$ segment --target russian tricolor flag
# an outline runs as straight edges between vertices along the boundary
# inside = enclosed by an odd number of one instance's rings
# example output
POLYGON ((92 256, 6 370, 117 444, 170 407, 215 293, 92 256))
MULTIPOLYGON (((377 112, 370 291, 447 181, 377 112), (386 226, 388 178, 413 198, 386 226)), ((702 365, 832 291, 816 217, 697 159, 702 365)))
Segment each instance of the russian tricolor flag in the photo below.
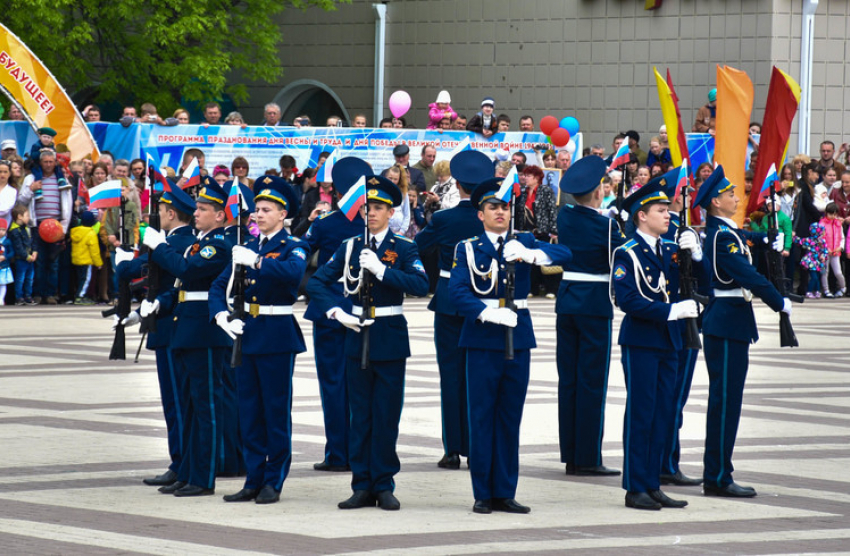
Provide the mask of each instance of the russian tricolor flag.
POLYGON ((332 182, 332 171, 337 159, 337 150, 334 150, 319 168, 316 175, 316 182, 332 182))
POLYGON ((240 191, 238 178, 234 177, 229 193, 227 201, 227 210, 231 218, 236 219, 242 211, 248 208, 247 204, 240 191))
POLYGON ((339 202, 339 210, 351 221, 353 221, 359 210, 364 204, 366 200, 365 176, 361 176, 357 181, 345 194, 339 202))
POLYGON ((500 188, 496 194, 497 198, 506 203, 510 203, 513 189, 514 187, 519 185, 518 174, 515 164, 504 179, 500 188))
POLYGON ((121 180, 110 180, 94 188, 88 190, 88 193, 90 201, 89 208, 97 208, 95 209, 116 207, 120 206, 121 202, 122 184, 121 180))
POLYGON ((149 185, 154 192, 167 192, 171 189, 166 177, 162 172, 161 167, 161 161, 153 156, 150 152, 146 151, 146 155, 148 171, 148 179, 149 185))
POLYGON ((182 177, 186 179, 182 186, 183 189, 199 185, 200 183, 200 169, 197 158, 193 158, 189 165, 184 171, 182 177))
POLYGON ((613 157, 609 170, 624 165, 629 162, 630 158, 630 153, 628 141, 627 139, 624 139, 620 146, 613 157))
POLYGON ((689 180, 688 163, 687 159, 683 159, 681 167, 677 178, 676 187, 674 195, 674 199, 680 195, 683 187, 687 185, 689 180))

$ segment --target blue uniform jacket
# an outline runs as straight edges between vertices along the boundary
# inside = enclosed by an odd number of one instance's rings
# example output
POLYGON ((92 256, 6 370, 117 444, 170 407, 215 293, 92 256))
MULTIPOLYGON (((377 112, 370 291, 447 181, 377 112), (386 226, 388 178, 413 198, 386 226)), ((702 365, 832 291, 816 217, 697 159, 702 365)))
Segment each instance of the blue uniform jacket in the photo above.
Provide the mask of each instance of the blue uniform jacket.
MULTIPOLYGON (((456 248, 449 288, 452 303, 465 319, 459 343, 460 347, 493 350, 504 350, 505 326, 477 321, 477 318, 486 307, 482 299, 504 299, 504 293, 506 265, 504 259, 499 259, 497 249, 485 234, 480 237, 473 237, 459 243, 456 248), (480 272, 490 268, 494 259, 498 261, 499 275, 494 289, 484 296, 474 291, 469 265, 473 263, 480 272), (470 261, 467 255, 467 244, 472 246, 474 260, 470 261)), ((517 240, 527 247, 533 249, 541 249, 549 255, 553 265, 561 265, 570 261, 572 257, 570 250, 562 245, 554 245, 537 241, 531 233, 522 232, 517 234, 517 240)), ((517 309, 518 323, 514 330, 514 349, 530 349, 536 347, 535 339, 529 309, 517 309)), ((526 300, 530 290, 530 273, 531 265, 519 262, 516 265, 515 280, 515 300, 526 300)), ((491 281, 475 275, 475 285, 480 290, 485 291, 490 287, 491 281)))
MULTIPOLYGON (((765 234, 749 232, 729 227, 719 218, 709 215, 706 224, 706 236, 703 261, 710 278, 710 285, 713 290, 734 290, 744 287, 761 299, 776 312, 780 311, 784 305, 783 297, 769 281, 757 271, 748 259, 749 246, 748 241, 756 245, 764 245, 765 234)), ((739 297, 714 297, 713 294, 703 320, 703 334, 750 343, 758 340, 758 333, 751 302, 739 297)))
MULTIPOLYGON (((363 232, 365 224, 359 213, 351 222, 341 211, 332 211, 316 219, 305 234, 302 239, 308 243, 312 252, 318 251, 317 267, 322 267, 333 256, 344 240, 363 232)), ((334 321, 329 320, 311 299, 304 316, 305 319, 316 322, 322 322, 326 325, 334 322, 333 326, 342 326, 334 321)), ((350 299, 344 296, 342 284, 338 283, 326 288, 336 295, 336 301, 335 305, 350 313, 352 303, 350 299)))
MULTIPOLYGON (((565 205, 558 214, 557 223, 559 244, 567 246, 573 254, 572 261, 563 266, 564 270, 592 274, 606 274, 610 273, 609 258, 615 249, 625 243, 626 239, 615 221, 601 215, 594 209, 578 205, 565 205)), ((609 284, 605 282, 587 282, 562 280, 558 292, 555 309, 557 314, 568 314, 604 317, 613 320, 613 308, 609 299, 609 284)))
MULTIPOLYGON (((402 305, 405 293, 421 297, 428 293, 428 280, 418 254, 418 250, 413 241, 403 236, 388 233, 375 253, 387 267, 382 282, 369 275, 370 303, 373 307, 388 307, 402 305)), ((347 243, 354 242, 351 256, 348 264, 351 275, 356 277, 360 274, 359 256, 364 244, 363 235, 345 241, 329 261, 317 270, 308 283, 307 290, 317 310, 323 313, 338 305, 336 295, 331 287, 343 276, 347 243)), ((404 359, 410 356, 409 340, 406 318, 402 315, 377 317, 370 327, 370 358, 375 361, 384 361, 404 359)), ((345 352, 347 357, 360 358, 362 339, 361 334, 348 329, 346 333, 345 352)), ((355 305, 361 305, 362 288, 354 301, 355 305)), ((357 283, 349 283, 349 288, 355 287, 357 283)))
MULTIPOLYGON (((249 268, 246 272, 245 302, 262 306, 292 306, 297 298, 299 285, 305 271, 310 248, 306 243, 281 230, 271 238, 260 251, 258 238, 251 236, 244 246, 264 257, 260 269, 249 268)), ((242 350, 243 354, 258 355, 281 353, 303 353, 306 349, 302 333, 294 315, 262 315, 252 316, 246 311, 243 333, 242 350)), ((210 289, 209 310, 212 318, 221 311, 227 311, 226 291, 233 267, 229 264, 215 281, 210 289)))
POLYGON ((152 255, 152 260, 172 274, 181 281, 180 287, 172 289, 170 294, 162 297, 177 298, 174 310, 174 327, 171 342, 171 349, 194 349, 214 347, 227 347, 232 345, 231 339, 210 319, 208 300, 179 302, 179 291, 208 293, 213 282, 231 262, 231 244, 224 236, 224 229, 217 228, 193 243, 184 256, 185 249, 179 250, 169 245, 159 245, 152 255))
MULTIPOLYGON (((439 246, 439 268, 441 272, 451 272, 455 248, 458 243, 465 239, 483 234, 483 225, 478 216, 478 212, 468 199, 462 199, 458 205, 452 208, 438 211, 433 214, 431 222, 416 236, 415 240, 420 252, 439 246)), ((451 300, 448 289, 449 279, 441 277, 438 282, 435 293, 429 304, 428 309, 441 314, 454 315, 460 315, 457 308, 451 300)))
MULTIPOLYGON (((157 313, 156 332, 149 332, 147 336, 146 347, 150 349, 169 346, 172 334, 172 327, 174 320, 172 312, 174 296, 167 293, 174 288, 175 276, 163 267, 160 272, 159 288, 155 292, 160 301, 160 308, 157 313)), ((141 277, 147 273, 149 255, 146 253, 117 267, 118 276, 120 280, 130 280, 141 277)), ((182 253, 195 242, 194 230, 187 224, 173 230, 167 235, 166 240, 169 246, 182 253)))
POLYGON ((618 307, 626 313, 621 325, 618 344, 670 351, 682 349, 682 331, 677 321, 669 321, 670 304, 678 290, 678 265, 676 261, 678 250, 676 243, 660 238, 663 261, 652 251, 642 237, 635 233, 635 237, 616 250, 614 258, 613 285, 618 307), (649 288, 657 288, 663 272, 667 285, 660 291, 654 292, 649 288))

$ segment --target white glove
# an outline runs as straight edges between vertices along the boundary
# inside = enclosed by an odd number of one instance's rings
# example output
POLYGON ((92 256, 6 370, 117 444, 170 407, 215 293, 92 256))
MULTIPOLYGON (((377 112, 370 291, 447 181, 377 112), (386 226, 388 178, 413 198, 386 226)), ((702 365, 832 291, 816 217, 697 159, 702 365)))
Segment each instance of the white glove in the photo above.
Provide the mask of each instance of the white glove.
POLYGON ((149 247, 153 251, 160 245, 166 242, 166 234, 162 231, 154 229, 149 227, 145 232, 143 242, 143 244, 149 247))
POLYGON ((359 259, 360 266, 368 271, 381 280, 386 267, 379 259, 377 255, 370 249, 363 249, 360 254, 359 259))
POLYGON ((671 304, 669 316, 667 320, 670 321, 678 320, 688 318, 698 318, 697 302, 693 300, 685 300, 671 304))
POLYGON ((121 248, 116 248, 115 261, 116 267, 122 264, 122 263, 132 261, 135 257, 133 250, 125 250, 121 248))
POLYGON ((505 244, 503 253, 506 261, 510 262, 519 260, 526 263, 533 264, 535 260, 535 251, 526 247, 516 239, 512 239, 505 244))
POLYGON ((700 262, 704 256, 696 232, 687 227, 683 233, 679 235, 678 242, 680 250, 690 250, 692 258, 695 262, 700 262))
POLYGON ((232 258, 234 263, 250 268, 256 268, 255 265, 258 255, 259 254, 243 246, 237 245, 232 248, 232 258))
POLYGON ((792 304, 789 298, 784 298, 784 304, 782 310, 781 308, 781 312, 785 313, 790 317, 792 313, 792 304))
POLYGON ((328 316, 336 320, 346 327, 356 332, 360 332, 362 326, 368 326, 374 323, 374 319, 365 319, 361 324, 359 317, 347 313, 340 308, 337 307, 330 310, 328 316))
POLYGON ((127 317, 121 320, 121 324, 125 327, 135 326, 141 323, 141 318, 139 312, 131 311, 127 317))
POLYGON ((228 320, 228 313, 225 311, 220 311, 215 317, 215 322, 231 339, 235 339, 237 335, 241 335, 243 332, 244 322, 238 318, 231 321, 228 320))
POLYGON ((483 322, 487 322, 499 325, 507 326, 513 328, 517 326, 517 314, 510 309, 505 307, 498 308, 486 307, 477 318, 483 322))
POLYGON ((624 222, 628 221, 629 216, 628 212, 624 210, 620 211, 615 207, 611 207, 606 211, 602 211, 603 215, 611 219, 615 219, 619 213, 621 215, 624 222))
POLYGON ((779 232, 771 246, 773 250, 782 253, 784 250, 784 233, 779 232))
POLYGON ((152 303, 146 299, 142 301, 139 311, 141 317, 145 318, 152 314, 154 314, 158 312, 160 308, 160 303, 158 299, 155 299, 152 303))

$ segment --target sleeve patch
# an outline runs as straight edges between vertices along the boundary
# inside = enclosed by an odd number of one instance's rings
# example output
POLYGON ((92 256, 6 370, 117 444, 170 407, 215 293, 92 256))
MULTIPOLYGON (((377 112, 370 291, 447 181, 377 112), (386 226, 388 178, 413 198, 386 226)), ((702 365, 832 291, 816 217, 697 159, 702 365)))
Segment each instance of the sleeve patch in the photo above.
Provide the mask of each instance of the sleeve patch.
POLYGON ((419 259, 416 259, 412 265, 414 269, 424 274, 425 270, 423 265, 419 259))
POLYGON ((306 252, 301 248, 297 248, 292 251, 292 254, 302 260, 306 260, 306 252))
POLYGON ((201 249, 199 253, 201 257, 205 259, 209 259, 216 255, 216 249, 213 247, 208 245, 201 249))
POLYGON ((728 251, 730 254, 734 254, 739 252, 739 248, 737 244, 731 242, 728 246, 728 251))
POLYGON ((614 279, 618 281, 624 279, 627 274, 627 270, 623 264, 618 264, 615 268, 613 272, 614 279))

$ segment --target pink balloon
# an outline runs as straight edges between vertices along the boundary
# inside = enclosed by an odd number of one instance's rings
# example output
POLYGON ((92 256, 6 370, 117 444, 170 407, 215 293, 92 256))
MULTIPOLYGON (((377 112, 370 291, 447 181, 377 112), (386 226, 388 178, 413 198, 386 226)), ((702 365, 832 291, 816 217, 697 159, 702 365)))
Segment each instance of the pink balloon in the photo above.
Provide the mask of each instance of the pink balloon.
POLYGON ((411 106, 411 99, 408 93, 400 90, 393 93, 389 99, 389 107, 391 112, 395 118, 400 118, 407 113, 411 106))

